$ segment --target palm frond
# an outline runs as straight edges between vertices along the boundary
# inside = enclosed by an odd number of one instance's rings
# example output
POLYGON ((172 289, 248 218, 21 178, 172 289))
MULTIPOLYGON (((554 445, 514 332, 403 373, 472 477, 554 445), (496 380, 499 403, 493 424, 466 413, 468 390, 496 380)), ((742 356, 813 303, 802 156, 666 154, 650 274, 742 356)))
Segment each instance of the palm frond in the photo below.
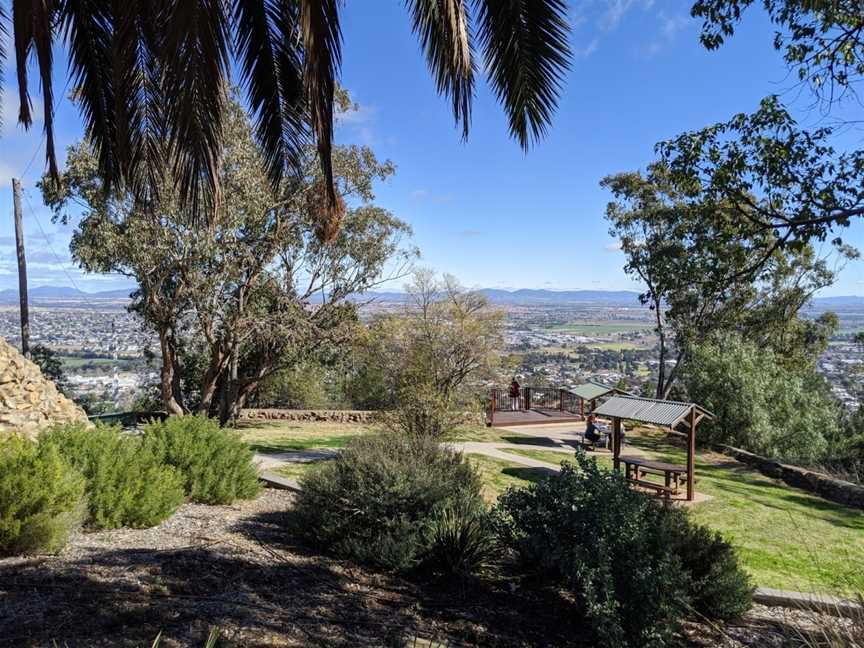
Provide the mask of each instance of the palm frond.
POLYGON ((17 0, 12 3, 13 43, 16 59, 16 67, 19 95, 19 123, 27 129, 32 125, 32 106, 29 93, 27 74, 27 65, 29 56, 32 50, 33 42, 33 3, 29 0, 17 0))
POLYGON ((2 118, 2 107, 4 80, 4 72, 6 61, 5 39, 8 35, 8 29, 6 23, 8 19, 8 15, 5 6, 0 3, 0 131, 3 127, 2 118))
POLYGON ((470 28, 463 0, 408 0, 413 30, 420 40, 428 65, 434 76, 438 92, 450 98, 457 124, 461 123, 464 137, 468 135, 474 88, 474 67, 470 28))
POLYGON ((174 178, 182 200, 196 219, 206 209, 210 214, 218 203, 218 171, 225 110, 227 68, 230 39, 225 4, 220 0, 174 0, 163 22, 165 33, 161 42, 162 82, 161 94, 164 105, 169 154, 174 178))
POLYGON ((338 0, 300 0, 300 35, 303 46, 303 81, 309 108, 311 126, 316 138, 329 207, 333 210, 339 209, 333 180, 332 153, 334 109, 334 99, 337 75, 341 62, 341 35, 338 0))
POLYGON ((298 44, 299 20, 296 3, 286 0, 235 0, 233 9, 236 45, 243 80, 255 121, 255 130, 270 180, 275 189, 280 183, 286 166, 298 167, 307 138, 306 109, 303 87, 303 73, 298 44))
POLYGON ((116 142, 117 131, 112 73, 113 16, 109 12, 109 4, 98 0, 79 0, 75 2, 66 2, 59 21, 65 38, 69 45, 70 70, 75 93, 84 122, 85 130, 97 153, 101 177, 107 188, 119 181, 121 174, 116 142))
POLYGON ((567 40, 570 29, 566 19, 566 3, 562 0, 476 0, 479 40, 485 53, 486 64, 492 85, 508 116, 511 133, 525 149, 545 134, 558 100, 563 76, 569 68, 571 55, 567 40))
POLYGON ((19 87, 19 122, 28 128, 32 125, 32 107, 27 80, 27 63, 31 54, 35 54, 40 77, 43 106, 43 126, 46 138, 46 157, 51 175, 56 178, 59 174, 57 169, 53 127, 54 105, 52 80, 54 28, 58 10, 55 0, 16 0, 12 3, 17 72, 19 87))

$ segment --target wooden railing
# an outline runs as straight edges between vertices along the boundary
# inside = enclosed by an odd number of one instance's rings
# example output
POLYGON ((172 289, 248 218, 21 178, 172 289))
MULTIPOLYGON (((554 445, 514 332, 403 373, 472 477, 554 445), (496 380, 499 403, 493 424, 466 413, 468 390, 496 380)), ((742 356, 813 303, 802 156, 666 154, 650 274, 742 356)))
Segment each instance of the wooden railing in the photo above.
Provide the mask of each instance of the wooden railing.
POLYGON ((575 414, 581 414, 581 399, 575 394, 567 390, 553 387, 524 387, 520 389, 520 395, 516 404, 512 402, 509 388, 493 388, 491 392, 490 407, 493 411, 507 411, 537 409, 549 409, 565 411, 575 414))
POLYGON ((556 388, 538 387, 527 387, 528 395, 529 409, 561 409, 561 390, 556 388))

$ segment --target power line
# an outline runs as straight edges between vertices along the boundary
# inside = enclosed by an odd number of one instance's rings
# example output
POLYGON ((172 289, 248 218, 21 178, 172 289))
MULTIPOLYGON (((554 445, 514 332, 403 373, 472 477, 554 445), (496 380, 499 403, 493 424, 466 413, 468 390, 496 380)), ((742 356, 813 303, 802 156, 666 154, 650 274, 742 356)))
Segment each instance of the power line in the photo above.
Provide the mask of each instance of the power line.
POLYGON ((83 296, 84 301, 94 310, 100 310, 86 297, 86 293, 80 289, 72 277, 67 271, 64 263, 54 249, 28 196, 25 190, 23 194, 27 203, 30 214, 36 222, 40 232, 50 252, 68 280, 78 293, 83 296))

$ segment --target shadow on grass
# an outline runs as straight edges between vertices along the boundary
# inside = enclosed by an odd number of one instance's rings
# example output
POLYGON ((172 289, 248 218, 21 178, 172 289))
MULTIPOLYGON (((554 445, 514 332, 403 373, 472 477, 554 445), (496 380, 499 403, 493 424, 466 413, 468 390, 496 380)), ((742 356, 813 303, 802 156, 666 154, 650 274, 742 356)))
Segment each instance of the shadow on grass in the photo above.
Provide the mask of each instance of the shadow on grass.
MULTIPOLYGON (((554 469, 541 467, 508 467, 501 470, 502 474, 534 483, 557 473, 554 469)), ((562 456, 562 459, 567 458, 562 456)))
POLYGON ((560 447, 560 443, 547 437, 523 436, 502 436, 501 438, 502 442, 517 445, 532 445, 550 447, 560 447))

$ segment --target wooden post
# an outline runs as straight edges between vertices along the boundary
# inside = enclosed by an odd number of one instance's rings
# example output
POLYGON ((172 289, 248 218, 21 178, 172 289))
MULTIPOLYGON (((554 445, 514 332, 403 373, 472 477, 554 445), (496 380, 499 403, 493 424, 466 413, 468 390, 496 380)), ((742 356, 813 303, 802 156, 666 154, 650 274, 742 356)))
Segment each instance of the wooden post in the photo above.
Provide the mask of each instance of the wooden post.
POLYGON ((620 468, 619 456, 620 454, 620 440, 621 420, 617 417, 613 417, 612 421, 613 427, 613 438, 612 442, 613 448, 613 458, 614 468, 617 472, 620 468))
POLYGON ((21 184, 19 180, 12 178, 15 232, 18 268, 21 339, 22 353, 26 358, 30 359, 29 334, 29 318, 28 295, 25 252, 22 218, 21 195, 21 184))
POLYGON ((563 411, 564 395, 564 390, 560 388, 559 389, 559 411, 563 411))
POLYGON ((530 387, 524 387, 524 410, 530 410, 531 406, 530 387))
POLYGON ((689 421, 688 455, 687 458, 687 500, 692 501, 694 497, 694 475, 695 453, 696 410, 696 406, 691 406, 689 421))
POLYGON ((584 418, 584 399, 580 397, 580 417, 584 418))
POLYGON ((494 417, 496 406, 496 391, 493 387, 490 402, 491 407, 490 408, 489 424, 490 426, 494 424, 494 417))

